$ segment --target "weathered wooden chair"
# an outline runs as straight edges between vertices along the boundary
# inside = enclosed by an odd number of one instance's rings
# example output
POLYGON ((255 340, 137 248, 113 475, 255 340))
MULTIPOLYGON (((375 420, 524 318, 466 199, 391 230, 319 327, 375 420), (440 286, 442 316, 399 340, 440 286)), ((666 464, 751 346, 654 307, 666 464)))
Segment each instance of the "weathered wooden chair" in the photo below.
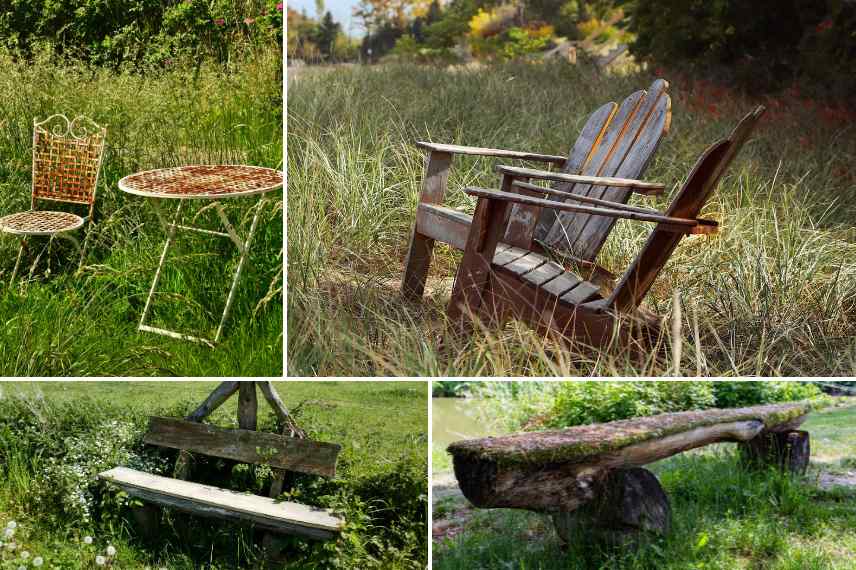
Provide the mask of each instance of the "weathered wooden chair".
MULTIPOLYGON (((341 447, 337 444, 310 441, 295 423, 269 382, 229 381, 222 383, 199 407, 184 420, 151 416, 144 443, 180 450, 173 479, 119 466, 99 474, 100 478, 120 487, 130 495, 151 503, 183 511, 197 516, 214 517, 249 523, 273 533, 294 535, 323 540, 335 538, 345 523, 329 510, 276 499, 282 492, 287 471, 331 477, 335 475, 336 461, 341 447), (268 497, 233 491, 188 481, 190 473, 191 452, 251 464, 267 464, 274 470, 275 478, 268 497), (256 385, 292 436, 256 432, 257 415, 256 385), (240 429, 225 429, 200 422, 240 389, 238 415, 240 429)), ((146 534, 156 537, 160 514, 157 507, 147 505, 132 512, 146 534)), ((272 546, 272 536, 267 534, 263 543, 270 559, 279 555, 272 546)))
MULTIPOLYGON (((563 173, 582 176, 555 180, 555 190, 576 196, 626 203, 632 193, 651 194, 662 192, 662 187, 656 185, 606 186, 599 177, 637 178, 641 175, 670 126, 671 106, 667 82, 659 78, 646 90, 635 91, 619 105, 613 102, 603 105, 590 116, 568 157, 465 146, 419 142, 418 146, 428 151, 420 196, 402 284, 402 293, 407 299, 418 300, 423 294, 435 240, 464 250, 472 216, 442 205, 453 155, 473 155, 534 161, 560 166, 563 173)), ((614 224, 614 219, 594 216, 588 212, 539 209, 523 204, 515 204, 511 210, 503 243, 528 250, 557 252, 601 275, 611 276, 610 272, 596 265, 595 260, 614 224)), ((561 203, 570 200, 566 194, 552 194, 548 197, 561 203)), ((506 189, 526 193, 523 187, 506 189)), ((519 174, 518 181, 525 181, 525 177, 519 174)))
POLYGON ((481 508, 517 508, 550 514, 560 538, 569 543, 576 534, 583 540, 594 538, 592 534, 621 543, 647 532, 662 534, 669 532, 671 510, 668 498, 655 476, 643 466, 689 450, 720 442, 739 442, 744 465, 753 468, 772 466, 796 474, 804 474, 811 458, 809 433, 798 429, 814 405, 803 402, 730 409, 682 412, 553 430, 454 442, 447 449, 453 458, 454 472, 464 496, 474 505, 481 508))
MULTIPOLYGON (((85 117, 79 116, 70 121, 64 115, 56 114, 40 122, 34 119, 31 210, 8 215, 0 219, 0 231, 19 236, 21 240, 18 256, 10 279, 10 284, 15 281, 29 236, 42 236, 59 237, 70 241, 80 253, 79 268, 83 264, 88 234, 84 239, 83 247, 69 233, 92 221, 97 186, 106 138, 106 128, 102 127, 85 117), (88 206, 88 212, 85 216, 63 211, 37 210, 42 201, 57 202, 88 206)), ((37 256, 31 269, 32 274, 38 262, 37 256)))
MULTIPOLYGON (((528 322, 541 332, 553 332, 567 338, 580 337, 596 345, 607 344, 615 331, 645 339, 659 332, 659 319, 640 310, 641 302, 681 239, 688 234, 707 234, 717 232, 717 223, 696 218, 729 165, 753 130, 764 110, 761 106, 744 117, 727 138, 714 143, 704 151, 665 213, 606 200, 570 195, 563 192, 530 184, 528 180, 576 181, 579 177, 506 166, 497 167, 503 175, 502 190, 467 188, 466 193, 479 197, 447 311, 448 316, 466 329, 472 315, 497 326, 512 317, 528 322), (622 218, 656 223, 652 233, 615 288, 606 295, 598 286, 569 271, 545 255, 502 243, 508 224, 508 214, 512 205, 576 212, 611 220, 622 218), (564 196, 587 205, 561 203, 511 192, 516 187, 535 193, 564 196), (619 315, 633 315, 632 327, 616 327, 619 315)), ((599 182, 610 187, 649 187, 653 184, 627 179, 613 179, 599 182)))

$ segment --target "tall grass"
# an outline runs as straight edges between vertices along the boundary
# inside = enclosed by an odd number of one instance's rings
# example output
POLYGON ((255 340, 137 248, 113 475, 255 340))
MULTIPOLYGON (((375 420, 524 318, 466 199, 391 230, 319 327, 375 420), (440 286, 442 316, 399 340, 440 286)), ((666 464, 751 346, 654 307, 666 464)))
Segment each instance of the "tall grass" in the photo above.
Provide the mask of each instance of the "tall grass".
MULTIPOLYGON (((288 86, 288 279, 289 373, 296 375, 651 375, 670 374, 731 375, 848 375, 856 372, 856 239, 853 161, 856 143, 852 125, 825 122, 806 102, 787 98, 765 101, 772 109, 702 213, 721 222, 720 235, 683 240, 645 301, 652 310, 677 320, 682 350, 671 350, 679 342, 667 332, 662 353, 641 356, 618 345, 600 351, 578 345, 568 350, 514 322, 501 330, 480 330, 467 342, 448 337, 443 315, 459 253, 437 246, 424 303, 408 304, 397 295, 422 175, 423 154, 412 142, 426 140, 566 154, 590 112, 608 100, 619 100, 654 80, 649 73, 607 77, 583 66, 511 64, 465 71, 413 66, 358 67, 318 73, 305 72, 288 86)), ((671 130, 644 177, 678 187, 703 148, 729 132, 737 120, 758 102, 729 92, 719 93, 712 106, 704 83, 664 74, 672 82, 673 118, 671 130)), ((466 185, 497 186, 493 165, 501 161, 478 158, 455 158, 445 204, 473 211, 474 202, 460 189, 466 185)), ((651 228, 647 224, 619 221, 601 253, 599 263, 619 273, 631 262, 651 228)), ((663 210, 670 200, 666 197, 637 199, 663 210)))
MULTIPOLYGON (((31 250, 42 259, 34 272, 25 264, 23 284, 8 285, 19 243, 10 236, 0 236, 0 376, 108 375, 277 375, 282 370, 282 194, 274 193, 264 209, 223 342, 216 350, 135 331, 165 237, 152 210, 145 200, 123 194, 117 187, 118 178, 143 169, 202 163, 243 163, 282 168, 282 62, 277 50, 269 48, 224 68, 202 64, 199 69, 181 67, 145 74, 115 72, 42 56, 34 62, 21 62, 0 53, 0 215, 30 209, 32 119, 62 113, 72 117, 83 113, 109 129, 87 259, 79 275, 75 255, 59 241, 33 240, 31 250)), ((154 305, 153 324, 208 336, 217 325, 237 258, 233 243, 184 234, 171 254, 154 305)), ((252 198, 226 202, 228 216, 247 230, 252 198)), ((196 223, 216 229, 217 219, 210 208, 196 223)))

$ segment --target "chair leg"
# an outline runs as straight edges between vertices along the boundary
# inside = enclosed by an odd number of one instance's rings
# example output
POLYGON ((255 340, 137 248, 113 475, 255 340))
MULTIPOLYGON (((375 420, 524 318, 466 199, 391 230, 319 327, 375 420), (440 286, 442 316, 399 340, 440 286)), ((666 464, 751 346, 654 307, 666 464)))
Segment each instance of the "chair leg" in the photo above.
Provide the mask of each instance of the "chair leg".
POLYGON ((22 237, 21 243, 15 265, 9 282, 10 288, 14 282, 18 272, 22 258, 24 250, 26 246, 26 239, 22 237))
POLYGON ((85 254, 87 248, 89 237, 90 232, 89 228, 84 230, 85 233, 82 247, 80 249, 80 258, 77 271, 78 273, 81 271, 84 264, 85 254))

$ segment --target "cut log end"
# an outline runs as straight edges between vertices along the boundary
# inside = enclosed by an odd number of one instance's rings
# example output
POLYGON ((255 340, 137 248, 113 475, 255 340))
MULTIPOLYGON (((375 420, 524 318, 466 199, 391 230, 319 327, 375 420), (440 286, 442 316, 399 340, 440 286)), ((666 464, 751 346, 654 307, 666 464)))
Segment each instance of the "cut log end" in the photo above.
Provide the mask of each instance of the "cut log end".
POLYGON ((810 437, 808 431, 798 430, 775 432, 765 431, 758 436, 746 442, 741 444, 741 456, 745 464, 751 468, 766 468, 771 466, 796 475, 802 475, 806 472, 810 459, 810 437))
POLYGON ((615 546, 632 546, 654 536, 667 534, 670 529, 671 509, 668 497, 654 474, 643 468, 613 470, 597 486, 594 499, 572 512, 553 513, 552 518, 559 537, 566 543, 596 540, 615 546))

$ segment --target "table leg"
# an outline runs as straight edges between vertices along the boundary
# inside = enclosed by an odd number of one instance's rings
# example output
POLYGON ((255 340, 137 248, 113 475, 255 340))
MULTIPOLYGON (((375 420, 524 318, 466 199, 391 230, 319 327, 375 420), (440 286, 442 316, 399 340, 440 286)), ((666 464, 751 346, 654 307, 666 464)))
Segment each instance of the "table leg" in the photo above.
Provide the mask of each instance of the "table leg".
MULTIPOLYGON (((167 237, 154 278, 151 285, 150 289, 139 324, 138 330, 147 330, 144 324, 151 308, 151 304, 167 255, 168 250, 174 239, 176 231, 176 226, 185 200, 180 200, 171 224, 167 227, 165 226, 167 237)), ((162 220, 160 212, 155 204, 155 210, 160 220, 162 220)))
POLYGON ((218 212, 224 225, 241 253, 224 309, 214 340, 216 343, 220 339, 226 321, 232 306, 242 270, 247 257, 253 236, 256 228, 265 199, 261 196, 256 207, 256 211, 252 220, 250 228, 246 240, 242 243, 237 237, 237 235, 223 212, 222 208, 218 208, 218 212))

